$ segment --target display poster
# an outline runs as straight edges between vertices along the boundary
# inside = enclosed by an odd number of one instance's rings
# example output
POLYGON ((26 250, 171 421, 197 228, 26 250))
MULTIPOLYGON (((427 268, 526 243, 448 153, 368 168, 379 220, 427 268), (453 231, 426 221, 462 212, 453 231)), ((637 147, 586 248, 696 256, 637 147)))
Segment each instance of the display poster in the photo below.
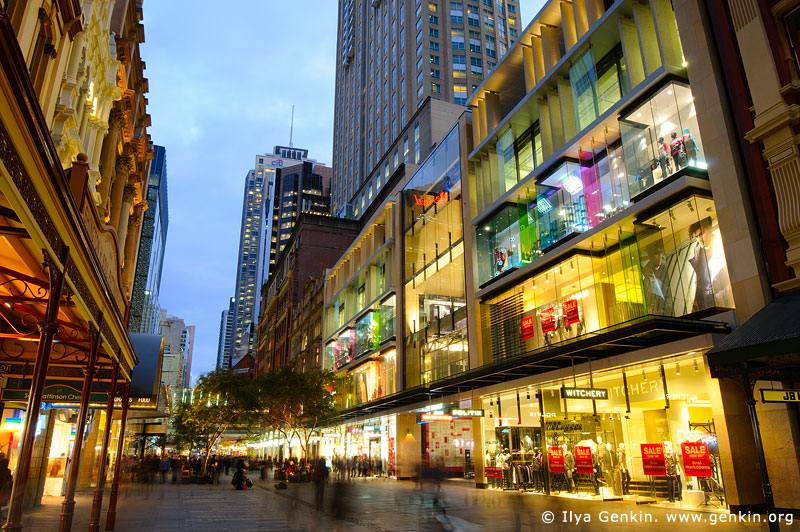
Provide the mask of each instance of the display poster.
POLYGON ((557 446, 553 446, 548 448, 549 469, 551 473, 565 473, 564 464, 564 452, 563 448, 557 446))
POLYGON ((577 299, 571 299, 566 301, 562 304, 562 308, 564 323, 564 325, 569 325, 580 322, 578 307, 578 303, 577 299))
POLYGON ((540 316, 542 331, 543 335, 544 334, 555 331, 555 326, 554 311, 553 307, 550 307, 541 311, 540 316))
POLYGON ((649 476, 666 476, 666 465, 663 444, 658 443, 656 444, 641 444, 641 448, 643 468, 644 475, 649 476))
POLYGON ((711 477, 712 473, 711 464, 708 446, 703 442, 682 442, 681 449, 684 467, 684 471, 687 476, 702 477, 711 477))
POLYGON ((491 466, 493 467, 485 467, 485 476, 488 478, 503 478, 502 469, 501 467, 497 467, 491 466))
POLYGON ((522 340, 526 340, 534 338, 535 335, 534 330, 534 317, 532 316, 522 317, 521 324, 521 336, 522 340))
POLYGON ((594 473, 591 447, 587 446, 576 446, 574 449, 574 455, 576 466, 576 472, 579 474, 590 474, 594 473))

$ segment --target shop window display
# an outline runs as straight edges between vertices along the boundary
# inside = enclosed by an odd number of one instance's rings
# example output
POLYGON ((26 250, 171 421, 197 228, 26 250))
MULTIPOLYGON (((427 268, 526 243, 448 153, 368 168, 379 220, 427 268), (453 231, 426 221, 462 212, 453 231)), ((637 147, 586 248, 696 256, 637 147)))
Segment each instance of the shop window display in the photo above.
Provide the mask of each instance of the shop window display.
POLYGON ((590 227, 587 215, 586 206, 580 168, 578 164, 570 162, 566 162, 555 171, 536 184, 536 201, 537 217, 536 228, 543 250, 557 243, 574 232, 585 231, 590 227))
POLYGON ((540 254, 539 247, 536 240, 535 217, 533 210, 524 204, 510 204, 505 206, 496 214, 476 229, 476 235, 478 259, 478 277, 481 284, 506 271, 529 264, 532 260, 540 254))
POLYGON ((499 473, 487 479, 491 487, 537 491, 560 495, 609 500, 630 500, 639 503, 660 503, 688 509, 707 508, 725 508, 727 504, 713 417, 710 388, 714 383, 707 378, 702 354, 691 353, 628 367, 572 376, 563 380, 511 391, 492 397, 484 397, 482 403, 489 416, 484 437, 486 471, 499 473), (596 400, 564 398, 563 388, 600 390, 607 394, 596 400))
POLYGON ((404 224, 406 313, 405 317, 406 379, 409 387, 447 377, 467 370, 466 325, 466 300, 465 293, 463 228, 461 210, 461 192, 458 129, 454 128, 431 155, 411 180, 404 191, 404 224))
POLYGON ((631 196, 636 196, 670 176, 688 167, 702 170, 707 168, 699 132, 692 92, 689 87, 677 82, 670 82, 646 102, 625 116, 620 121, 620 128, 631 196))
POLYGON ((338 408, 345 409, 378 399, 396 392, 395 377, 395 350, 393 349, 375 359, 367 362, 350 371, 337 375, 335 381, 335 387, 336 391, 335 398, 338 408))

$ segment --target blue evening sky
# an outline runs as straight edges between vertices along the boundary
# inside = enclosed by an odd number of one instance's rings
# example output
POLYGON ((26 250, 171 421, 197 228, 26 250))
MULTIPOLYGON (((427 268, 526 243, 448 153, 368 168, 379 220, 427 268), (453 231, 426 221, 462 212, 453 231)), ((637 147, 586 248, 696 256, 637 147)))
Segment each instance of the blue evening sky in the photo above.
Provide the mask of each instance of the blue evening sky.
MULTIPOLYGON (((274 145, 288 145, 291 108, 295 104, 294 146, 309 149, 309 156, 331 166, 337 17, 337 0, 280 1, 276 0, 233 0, 223 6, 217 1, 146 0, 143 7, 146 42, 140 47, 149 82, 148 111, 153 120, 149 131, 154 143, 167 147, 169 226, 160 298, 162 308, 196 326, 192 373, 193 379, 215 367, 220 316, 234 290, 244 179, 257 154, 270 153, 274 145)), ((520 0, 522 27, 527 25, 544 0, 520 0)))

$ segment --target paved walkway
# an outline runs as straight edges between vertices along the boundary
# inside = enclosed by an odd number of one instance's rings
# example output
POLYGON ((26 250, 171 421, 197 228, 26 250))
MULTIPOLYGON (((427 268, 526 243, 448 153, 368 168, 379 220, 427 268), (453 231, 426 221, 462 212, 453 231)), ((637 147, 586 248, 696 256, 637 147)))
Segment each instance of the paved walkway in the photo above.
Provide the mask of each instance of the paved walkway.
MULTIPOLYGON (((255 481, 254 489, 242 492, 231 489, 228 477, 222 477, 220 485, 127 484, 121 488, 116 530, 120 532, 163 531, 181 531, 194 532, 268 530, 281 531, 316 531, 325 530, 398 532, 436 530, 443 505, 448 516, 464 531, 572 531, 577 530, 626 532, 645 527, 651 531, 664 530, 679 531, 699 527, 731 531, 767 531, 767 524, 739 523, 720 523, 720 518, 729 514, 689 512, 624 503, 577 501, 539 495, 477 490, 464 483, 446 482, 439 493, 432 484, 421 491, 411 482, 376 479, 358 479, 342 487, 332 482, 326 489, 326 513, 316 512, 313 505, 314 486, 310 484, 291 484, 287 490, 276 491, 272 482, 255 481), (333 519, 331 507, 336 502, 345 507, 345 520, 333 519), (433 505, 435 496, 442 505, 433 505)), ((41 507, 27 513, 23 521, 26 531, 57 531, 61 498, 46 497, 41 507)), ((86 530, 92 494, 78 496, 73 531, 86 530)), ((783 521, 781 531, 800 529, 800 524, 789 526, 783 521)), ((101 522, 102 531, 106 515, 104 506, 101 522)))

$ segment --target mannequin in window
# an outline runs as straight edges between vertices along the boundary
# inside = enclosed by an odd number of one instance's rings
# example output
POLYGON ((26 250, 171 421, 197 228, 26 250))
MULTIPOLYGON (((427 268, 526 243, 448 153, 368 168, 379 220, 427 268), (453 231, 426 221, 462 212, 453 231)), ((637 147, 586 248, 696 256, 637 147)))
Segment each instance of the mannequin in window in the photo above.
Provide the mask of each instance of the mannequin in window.
POLYGON ((684 128, 683 131, 683 138, 682 138, 687 160, 687 164, 694 166, 698 165, 697 164, 697 155, 700 150, 692 136, 690 132, 689 128, 684 128))
POLYGON ((561 445, 564 453, 564 467, 566 482, 568 489, 570 493, 575 493, 575 484, 573 479, 573 475, 576 465, 574 457, 572 453, 568 448, 567 444, 565 443, 561 445))
POLYGON ((535 447, 534 454, 532 465, 533 478, 534 490, 539 491, 543 491, 542 463, 542 453, 539 447, 535 447))
POLYGON ((672 172, 672 168, 669 153, 670 153, 669 146, 665 141, 664 137, 659 137, 657 147, 659 164, 661 168, 662 172, 662 179, 668 177, 672 172))
POLYGON ((679 500, 681 499, 681 484, 679 476, 680 472, 677 458, 673 449, 672 442, 670 441, 664 441, 664 448, 665 462, 667 477, 667 486, 669 502, 675 502, 676 498, 679 500))
POLYGON ((603 442, 603 438, 601 436, 597 436, 596 440, 597 442, 597 446, 599 466, 598 472, 601 480, 606 486, 610 486, 613 483, 608 481, 611 479, 611 473, 613 470, 613 463, 610 451, 610 445, 603 442))
POLYGON ((693 241, 694 248, 688 260, 695 273, 696 279, 695 293, 693 307, 694 312, 715 306, 714 295, 706 250, 705 235, 701 222, 694 222, 689 229, 689 236, 693 241))
POLYGON ((627 464, 626 451, 624 443, 619 443, 617 451, 617 459, 619 470, 623 495, 630 495, 630 485, 631 479, 627 464))
POLYGON ((503 271, 504 267, 506 263, 506 257, 507 257, 505 248, 496 248, 494 253, 495 267, 495 275, 496 275, 503 271))
POLYGON ((670 154, 672 157, 676 171, 686 167, 686 153, 683 138, 679 136, 677 132, 671 132, 671 140, 669 146, 670 150, 670 154))

